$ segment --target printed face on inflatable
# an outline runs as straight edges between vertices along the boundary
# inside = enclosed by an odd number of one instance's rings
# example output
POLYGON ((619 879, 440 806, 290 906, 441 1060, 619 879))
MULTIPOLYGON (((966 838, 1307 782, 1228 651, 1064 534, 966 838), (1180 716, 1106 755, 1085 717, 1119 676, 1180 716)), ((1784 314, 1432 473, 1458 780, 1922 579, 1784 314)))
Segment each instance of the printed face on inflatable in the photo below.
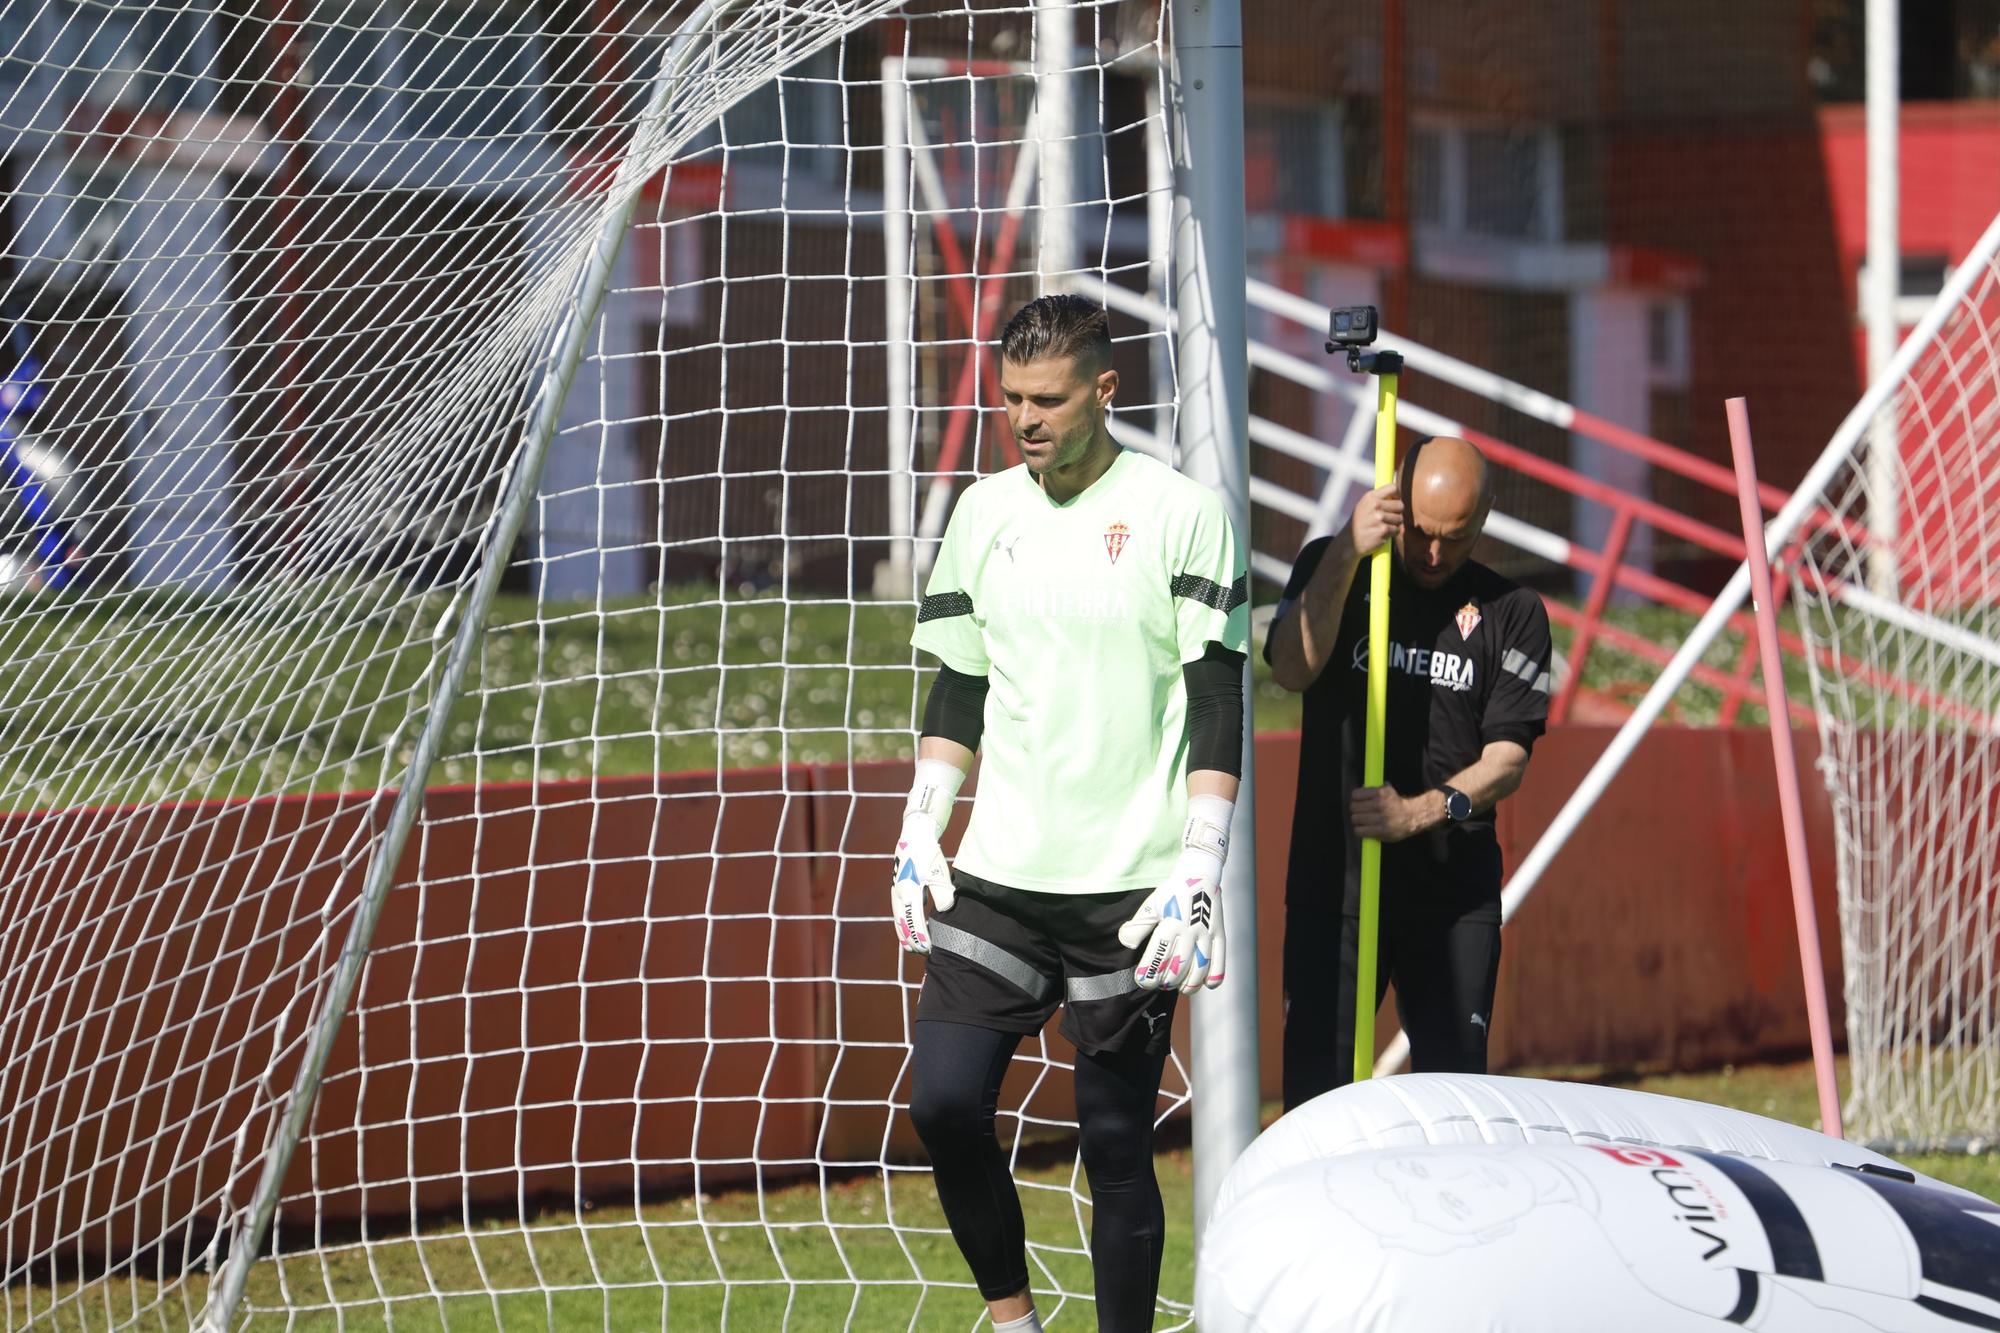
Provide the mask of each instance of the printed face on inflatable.
POLYGON ((1390 1246, 1432 1255, 1486 1243, 1510 1231, 1515 1222, 1543 1202, 1577 1202, 1573 1183, 1539 1163, 1513 1155, 1479 1152, 1456 1153, 1431 1150, 1418 1154, 1384 1154, 1373 1163, 1372 1177, 1357 1181, 1350 1175, 1328 1185, 1331 1201, 1390 1246))
POLYGON ((1433 1161, 1408 1158, 1381 1163, 1377 1171, 1389 1181, 1415 1225, 1450 1235, 1476 1235, 1503 1225, 1524 1214, 1536 1202, 1533 1184, 1509 1163, 1462 1158, 1433 1161))

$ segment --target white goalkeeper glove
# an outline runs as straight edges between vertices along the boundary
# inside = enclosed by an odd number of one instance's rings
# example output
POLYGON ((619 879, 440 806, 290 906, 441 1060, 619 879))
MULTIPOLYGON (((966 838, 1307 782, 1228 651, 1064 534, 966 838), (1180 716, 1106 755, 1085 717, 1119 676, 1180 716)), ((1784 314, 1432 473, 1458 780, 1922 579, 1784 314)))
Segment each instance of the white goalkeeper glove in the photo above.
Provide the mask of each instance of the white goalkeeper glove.
POLYGON ((955 900, 947 863, 938 841, 948 822, 965 771, 940 760, 919 760, 896 850, 895 873, 891 889, 895 928, 901 949, 912 954, 928 954, 931 948, 923 897, 927 888, 938 911, 949 910, 955 900))
POLYGON ((1182 851, 1168 880, 1147 897, 1138 912, 1119 929, 1118 939, 1127 948, 1146 945, 1133 974, 1141 989, 1179 988, 1184 994, 1220 985, 1225 978, 1222 903, 1219 883, 1226 854, 1234 803, 1217 796, 1190 796, 1182 851))

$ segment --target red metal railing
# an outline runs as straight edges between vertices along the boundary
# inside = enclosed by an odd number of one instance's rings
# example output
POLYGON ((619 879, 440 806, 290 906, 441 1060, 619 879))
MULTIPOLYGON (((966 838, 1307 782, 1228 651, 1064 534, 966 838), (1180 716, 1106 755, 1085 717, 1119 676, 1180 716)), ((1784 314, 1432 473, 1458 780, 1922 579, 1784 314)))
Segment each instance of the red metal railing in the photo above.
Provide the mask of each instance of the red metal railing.
MULTIPOLYGON (((1742 538, 1468 427, 1462 431, 1496 465, 1610 509, 1613 523, 1601 551, 1570 541, 1563 564, 1594 577, 1582 609, 1545 597, 1552 621, 1574 629, 1566 672, 1550 711, 1552 722, 1570 717, 1580 695, 1589 694, 1594 704, 1623 716, 1631 710, 1615 697, 1581 685, 1592 648, 1603 643, 1663 666, 1675 649, 1605 622, 1611 590, 1623 588, 1659 605, 1699 615, 1707 611, 1712 598, 1625 562, 1633 527, 1640 522, 1736 563, 1747 555, 1742 538)), ((1664 443, 1578 412, 1570 427, 1610 447, 1657 464, 1722 494, 1734 495, 1734 481, 1729 471, 1664 443)), ((1721 693, 1716 723, 1732 726, 1746 701, 1759 702, 1755 625, 1749 613, 1737 613, 1726 623, 1743 638, 1738 662, 1730 672, 1697 665, 1690 678, 1721 693)), ((1819 660, 1831 670, 1947 714, 1974 721, 1979 715, 1961 703, 1827 649, 1818 649, 1819 660)), ((1866 538, 1856 523, 1815 509, 1800 530, 1803 541, 1828 528, 1837 528, 1851 539, 1866 538)), ((1797 632, 1782 631, 1779 646, 1789 657, 1802 658, 1813 650, 1797 632)), ((1758 488, 1761 505, 1774 512, 1790 500, 1790 493, 1764 483, 1758 488)), ((1811 722, 1812 710, 1794 699, 1788 706, 1795 720, 1811 722)), ((1787 580, 1781 569, 1773 568, 1775 596, 1784 597, 1787 580)), ((1781 554, 1780 564, 1799 549, 1796 541, 1781 554)))

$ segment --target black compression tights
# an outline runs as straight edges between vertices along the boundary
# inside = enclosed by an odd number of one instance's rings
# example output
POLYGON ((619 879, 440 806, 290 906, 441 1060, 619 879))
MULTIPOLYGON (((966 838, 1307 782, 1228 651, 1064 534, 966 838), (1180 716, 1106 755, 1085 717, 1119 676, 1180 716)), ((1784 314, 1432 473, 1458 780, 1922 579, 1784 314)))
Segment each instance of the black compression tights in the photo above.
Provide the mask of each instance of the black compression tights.
MULTIPOLYGON (((931 1157, 937 1191, 954 1236, 985 1299, 994 1300, 1019 1292, 1029 1284, 1019 1198, 993 1127, 1000 1084, 1020 1036, 957 1023, 927 1020, 915 1024, 911 1118, 931 1157)), ((1153 1114, 1165 1057, 1134 1051, 1076 1057, 1075 1087, 1081 1152, 1093 1199, 1091 1238, 1098 1328, 1106 1333, 1151 1329, 1164 1239, 1164 1212, 1152 1163, 1153 1114)))

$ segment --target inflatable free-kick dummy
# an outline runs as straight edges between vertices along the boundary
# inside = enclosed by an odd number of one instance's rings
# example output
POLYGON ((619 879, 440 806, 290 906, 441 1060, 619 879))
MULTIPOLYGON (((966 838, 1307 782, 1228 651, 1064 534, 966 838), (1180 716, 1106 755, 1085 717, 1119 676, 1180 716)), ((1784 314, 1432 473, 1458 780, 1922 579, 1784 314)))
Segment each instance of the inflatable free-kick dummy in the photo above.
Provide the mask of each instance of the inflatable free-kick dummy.
POLYGON ((1766 1117, 1628 1090, 1499 1077, 1409 1074, 1332 1091, 1284 1117, 1257 1141, 1227 1177, 1202 1240, 1195 1302, 1202 1333, 1430 1332, 1609 1333, 1747 1328, 1779 1333, 2000 1330, 2000 1205, 1910 1172, 1878 1154, 1766 1117))

